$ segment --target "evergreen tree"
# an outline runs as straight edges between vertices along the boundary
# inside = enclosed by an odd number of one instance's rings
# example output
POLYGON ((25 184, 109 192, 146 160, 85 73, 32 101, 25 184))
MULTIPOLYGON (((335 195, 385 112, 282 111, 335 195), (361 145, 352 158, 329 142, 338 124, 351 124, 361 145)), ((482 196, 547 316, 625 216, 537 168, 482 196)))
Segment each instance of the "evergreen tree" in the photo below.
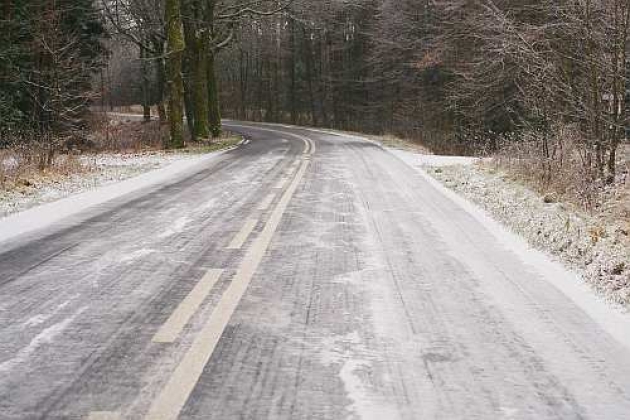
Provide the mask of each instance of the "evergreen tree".
POLYGON ((82 126, 91 99, 92 81, 94 75, 104 64, 105 51, 101 42, 106 35, 99 13, 92 0, 10 0, 5 3, 3 17, 0 23, 0 104, 0 130, 27 130, 58 135, 82 126))

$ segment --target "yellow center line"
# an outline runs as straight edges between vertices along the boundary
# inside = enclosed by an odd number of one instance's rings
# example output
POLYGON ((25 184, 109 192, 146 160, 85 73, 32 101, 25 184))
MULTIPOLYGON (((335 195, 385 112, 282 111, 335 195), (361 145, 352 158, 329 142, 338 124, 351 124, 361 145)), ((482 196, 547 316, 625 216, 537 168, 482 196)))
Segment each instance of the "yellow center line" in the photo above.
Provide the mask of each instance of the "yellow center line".
POLYGON ((145 418, 151 420, 173 420, 177 418, 210 358, 231 317, 250 283, 269 246, 286 210, 306 171, 309 163, 304 161, 292 182, 279 201, 260 235, 256 239, 247 252, 230 284, 219 303, 167 383, 153 402, 145 418))
POLYGON ((240 249, 244 244, 249 236, 257 225, 258 223, 258 219, 248 218, 242 228, 236 235, 228 246, 228 249, 240 249))
POLYGON ((273 201, 275 199, 276 195, 275 193, 271 193, 266 196, 266 197, 261 203, 258 208, 259 210, 263 211, 267 210, 273 201))
POLYGON ((285 186, 289 180, 289 179, 284 177, 280 179, 274 187, 274 189, 284 189, 285 186))
MULTIPOLYGON (((289 203, 301 181, 309 165, 310 155, 314 153, 316 148, 314 142, 303 136, 290 133, 285 133, 304 141, 305 148, 301 162, 297 161, 291 166, 289 175, 299 168, 290 185, 278 202, 264 228, 247 252, 228 288, 198 335, 171 377, 151 406, 145 418, 149 420, 175 420, 188 399, 237 306, 248 287, 269 246, 289 203)), ((173 343, 218 281, 223 270, 209 270, 206 274, 173 313, 152 339, 156 343, 173 343)), ((245 225, 233 240, 229 248, 241 248, 259 221, 249 218, 245 225)), ((89 414, 86 420, 119 420, 121 416, 120 412, 94 411, 89 414)), ((276 193, 270 193, 259 206, 259 210, 266 210, 275 199, 276 193)), ((282 178, 275 188, 284 188, 290 178, 282 178)))
POLYGON ((117 412, 111 412, 101 411, 99 412, 91 412, 87 418, 87 420, 119 420, 121 417, 119 413, 117 412))
MULTIPOLYGON (((258 126, 251 126, 240 124, 232 124, 237 127, 254 128, 263 131, 271 132, 276 134, 280 132, 285 135, 300 139, 305 143, 306 150, 303 152, 311 154, 315 154, 316 150, 316 146, 314 142, 310 139, 304 136, 288 132, 279 131, 276 129, 263 128, 258 126)), ((283 128, 289 128, 288 126, 283 128)))
POLYGON ((208 271, 176 309, 151 340, 155 343, 173 343, 177 338, 183 329, 198 309, 218 281, 223 271, 219 269, 213 269, 208 271))

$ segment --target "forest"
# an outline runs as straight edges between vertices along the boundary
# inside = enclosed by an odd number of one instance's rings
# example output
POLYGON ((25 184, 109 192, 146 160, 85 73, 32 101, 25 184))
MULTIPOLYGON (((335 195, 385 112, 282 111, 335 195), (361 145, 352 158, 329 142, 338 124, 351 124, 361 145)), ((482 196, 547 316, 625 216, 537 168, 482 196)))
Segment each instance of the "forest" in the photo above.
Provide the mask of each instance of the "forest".
POLYGON ((0 20, 0 140, 4 148, 29 145, 43 150, 42 164, 72 144, 81 143, 95 126, 95 112, 133 105, 142 106, 147 123, 153 114, 165 128, 163 147, 178 148, 189 142, 208 141, 221 134, 221 117, 323 127, 377 135, 390 134, 421 143, 434 152, 448 154, 502 154, 529 168, 533 158, 536 176, 548 183, 569 164, 579 167, 579 177, 590 182, 613 183, 618 175, 616 155, 628 132, 628 38, 630 3, 626 0, 326 0, 316 1, 296 0, 4 0, 0 20))

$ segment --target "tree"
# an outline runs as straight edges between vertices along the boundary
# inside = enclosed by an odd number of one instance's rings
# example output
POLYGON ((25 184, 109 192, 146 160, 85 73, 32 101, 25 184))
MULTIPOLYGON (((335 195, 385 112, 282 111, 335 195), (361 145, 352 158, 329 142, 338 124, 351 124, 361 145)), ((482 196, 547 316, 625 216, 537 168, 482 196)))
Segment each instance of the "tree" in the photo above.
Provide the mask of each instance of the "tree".
POLYGON ((166 78, 165 56, 166 28, 164 6, 164 0, 101 0, 102 9, 111 32, 117 36, 117 43, 129 42, 136 46, 136 50, 143 65, 140 77, 144 92, 155 92, 155 95, 147 96, 143 102, 145 118, 151 113, 149 107, 153 104, 157 105, 159 118, 162 124, 167 123, 165 100, 166 78))
POLYGON ((106 36, 99 13, 91 0, 60 0, 53 2, 42 0, 15 0, 5 4, 5 17, 2 23, 3 28, 0 42, 6 50, 2 52, 4 60, 0 68, 0 89, 6 98, 8 118, 0 120, 0 129, 4 131, 12 127, 13 132, 29 132, 42 142, 48 151, 48 163, 64 137, 82 128, 92 100, 95 96, 92 87, 93 76, 104 64, 105 51, 101 42, 106 36))
POLYGON ((182 71, 183 56, 185 48, 181 10, 181 0, 166 0, 165 7, 165 15, 167 39, 166 59, 167 73, 168 108, 170 129, 170 136, 168 147, 176 148, 180 148, 184 146, 183 122, 184 106, 184 91, 182 71))

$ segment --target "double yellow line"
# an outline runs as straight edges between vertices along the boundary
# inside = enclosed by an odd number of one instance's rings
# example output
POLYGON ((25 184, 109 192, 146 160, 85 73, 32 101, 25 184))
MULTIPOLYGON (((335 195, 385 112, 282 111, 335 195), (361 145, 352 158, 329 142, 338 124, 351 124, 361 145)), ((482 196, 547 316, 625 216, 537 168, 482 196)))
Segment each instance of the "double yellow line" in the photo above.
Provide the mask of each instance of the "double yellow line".
MULTIPOLYGON (((306 137, 288 134, 303 140, 305 144, 304 153, 297 162, 297 169, 287 188, 274 208, 261 233, 255 239, 243 258, 231 282, 217 305, 168 381, 153 401, 144 419, 150 420, 173 420, 177 418, 193 390, 231 318, 248 287, 268 248, 290 202, 305 174, 310 163, 310 157, 315 151, 315 144, 306 137)), ((153 338, 156 343, 173 343, 216 284, 222 274, 222 270, 209 270, 196 286, 182 302, 153 338)), ((257 224, 257 220, 247 219, 244 227, 236 236, 228 248, 236 249, 241 247, 257 224)), ((111 420, 120 418, 120 414, 115 412, 91 412, 88 420, 111 420)), ((275 196, 267 197, 260 207, 268 207, 275 196)))

